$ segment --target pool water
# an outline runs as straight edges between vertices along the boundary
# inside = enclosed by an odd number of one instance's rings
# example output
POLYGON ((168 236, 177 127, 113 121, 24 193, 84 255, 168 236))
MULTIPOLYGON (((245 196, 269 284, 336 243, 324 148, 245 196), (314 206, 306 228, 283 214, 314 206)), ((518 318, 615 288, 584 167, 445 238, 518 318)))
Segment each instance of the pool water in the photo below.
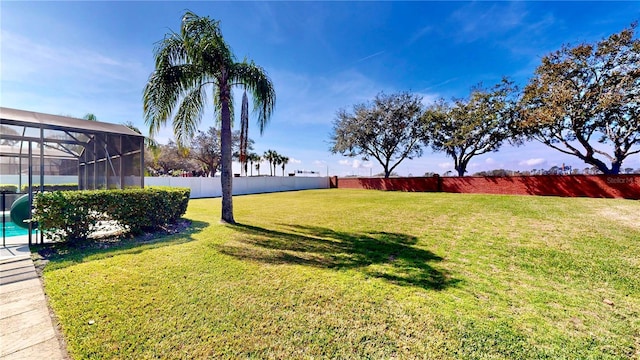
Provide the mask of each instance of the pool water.
MULTIPOLYGON (((28 230, 18 226, 14 223, 10 221, 6 221, 8 222, 5 222, 5 236, 8 237, 26 235, 28 234, 28 230)), ((2 235, 2 229, 0 229, 0 238, 2 235)))

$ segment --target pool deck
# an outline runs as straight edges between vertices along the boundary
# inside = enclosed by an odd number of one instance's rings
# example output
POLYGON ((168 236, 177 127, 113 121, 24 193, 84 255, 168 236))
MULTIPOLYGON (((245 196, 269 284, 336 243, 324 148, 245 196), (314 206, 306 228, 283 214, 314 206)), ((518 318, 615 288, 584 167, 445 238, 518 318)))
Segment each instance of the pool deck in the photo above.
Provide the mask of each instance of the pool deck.
MULTIPOLYGON (((13 236, 5 238, 5 246, 0 246, 0 261, 11 259, 18 256, 30 256, 30 251, 28 245, 28 238, 27 234, 22 236, 13 236)), ((35 235, 32 239, 35 241, 35 235)), ((0 241, 1 239, 1 233, 0 235, 0 241)))
POLYGON ((7 238, 4 246, 0 246, 0 337, 2 345, 0 347, 0 359, 50 359, 55 360, 69 358, 60 344, 49 309, 42 284, 36 272, 28 245, 27 235, 7 238))

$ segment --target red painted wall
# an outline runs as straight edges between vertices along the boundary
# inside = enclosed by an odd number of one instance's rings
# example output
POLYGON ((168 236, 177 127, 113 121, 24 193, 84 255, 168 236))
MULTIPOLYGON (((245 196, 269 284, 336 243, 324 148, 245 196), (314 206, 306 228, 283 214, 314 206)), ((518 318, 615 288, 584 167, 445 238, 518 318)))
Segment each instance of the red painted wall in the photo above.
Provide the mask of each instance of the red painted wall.
POLYGON ((434 177, 430 177, 426 178, 422 177, 412 177, 410 178, 339 178, 337 182, 339 188, 366 189, 393 191, 431 192, 434 192, 438 191, 438 179, 434 177))
POLYGON ((640 199, 640 175, 574 175, 568 176, 550 175, 546 176, 483 177, 403 178, 340 178, 337 182, 337 188, 348 188, 371 189, 393 191, 408 191, 431 192, 439 191, 455 193, 470 193, 532 195, 575 197, 614 198, 640 199))

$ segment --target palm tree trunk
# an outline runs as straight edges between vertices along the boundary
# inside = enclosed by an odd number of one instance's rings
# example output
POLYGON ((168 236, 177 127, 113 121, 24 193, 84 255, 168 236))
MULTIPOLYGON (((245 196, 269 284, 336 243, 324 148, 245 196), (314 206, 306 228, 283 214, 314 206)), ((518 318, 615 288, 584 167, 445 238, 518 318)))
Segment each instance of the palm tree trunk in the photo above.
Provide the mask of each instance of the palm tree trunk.
POLYGON ((225 78, 220 84, 221 122, 221 179, 222 201, 222 213, 221 222, 234 224, 232 196, 232 183, 233 179, 232 174, 232 144, 231 122, 229 104, 230 89, 225 78))

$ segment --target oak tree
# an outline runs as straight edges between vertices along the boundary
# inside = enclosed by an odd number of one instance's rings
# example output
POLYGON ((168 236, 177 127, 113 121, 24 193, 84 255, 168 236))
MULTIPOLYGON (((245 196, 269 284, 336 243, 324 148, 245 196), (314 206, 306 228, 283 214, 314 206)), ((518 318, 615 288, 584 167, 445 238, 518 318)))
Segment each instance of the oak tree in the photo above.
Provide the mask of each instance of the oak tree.
POLYGON ((585 43, 572 47, 566 46, 544 57, 534 76, 525 88, 521 103, 521 120, 516 128, 528 138, 539 141, 563 153, 575 156, 606 174, 618 174, 625 158, 640 152, 640 40, 633 38, 637 23, 594 44, 585 43))
POLYGON ((488 90, 479 85, 472 89, 470 97, 466 99, 457 99, 451 104, 441 100, 429 107, 423 116, 423 120, 428 130, 431 145, 435 151, 443 151, 454 160, 454 167, 459 176, 464 176, 467 166, 473 157, 498 150, 506 139, 511 137, 510 125, 516 110, 516 98, 517 88, 506 78, 488 90))
POLYGON ((425 129, 421 121, 423 110, 420 97, 406 92, 401 92, 387 95, 383 93, 378 94, 371 102, 354 105, 352 113, 343 109, 338 111, 336 119, 334 120, 330 151, 351 157, 360 156, 364 161, 373 158, 381 164, 384 170, 384 175, 387 179, 392 171, 405 159, 411 159, 422 154, 422 141, 425 137, 425 129))

